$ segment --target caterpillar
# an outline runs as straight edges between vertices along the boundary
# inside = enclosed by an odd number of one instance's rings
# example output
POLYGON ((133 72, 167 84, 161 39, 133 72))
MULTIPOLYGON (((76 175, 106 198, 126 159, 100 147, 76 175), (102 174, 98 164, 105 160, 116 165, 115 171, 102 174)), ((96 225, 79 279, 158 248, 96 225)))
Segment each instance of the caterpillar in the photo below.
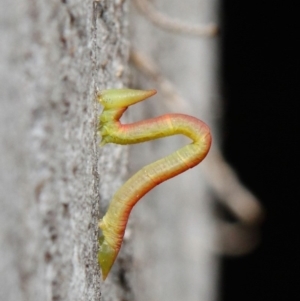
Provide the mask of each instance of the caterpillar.
POLYGON ((129 124, 122 124, 119 120, 129 106, 144 100, 155 94, 155 90, 110 89, 101 91, 97 94, 97 98, 104 108, 99 118, 99 132, 102 138, 100 146, 109 143, 113 143, 122 145, 139 143, 168 136, 180 134, 184 135, 190 138, 193 142, 181 148, 168 156, 148 165, 144 167, 130 178, 114 195, 110 203, 106 213, 99 223, 99 228, 103 231, 99 239, 99 245, 98 259, 102 272, 103 281, 105 280, 119 252, 130 213, 134 205, 148 192, 156 186, 165 181, 199 164, 205 157, 210 149, 211 141, 211 136, 209 127, 203 122, 192 116, 181 114, 168 114, 158 117, 129 124))

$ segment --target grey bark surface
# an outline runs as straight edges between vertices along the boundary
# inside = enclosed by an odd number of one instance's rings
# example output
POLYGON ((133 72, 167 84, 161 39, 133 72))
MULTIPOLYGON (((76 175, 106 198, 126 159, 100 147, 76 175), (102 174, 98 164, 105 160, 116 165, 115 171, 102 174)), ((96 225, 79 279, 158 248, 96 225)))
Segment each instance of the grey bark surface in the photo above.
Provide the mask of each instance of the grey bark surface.
POLYGON ((97 259, 98 241, 98 221, 113 193, 122 182, 126 172, 127 149, 116 146, 108 146, 102 149, 98 149, 97 120, 100 108, 95 99, 95 90, 112 87, 121 87, 127 78, 128 44, 126 37, 126 1, 101 1, 97 14, 93 14, 93 2, 89 0, 44 1, 40 0, 1 0, 0 5, 0 134, 1 138, 0 153, 0 301, 21 301, 113 300, 129 300, 132 292, 126 282, 127 265, 130 261, 129 253, 124 249, 109 278, 104 286, 101 280, 97 259))

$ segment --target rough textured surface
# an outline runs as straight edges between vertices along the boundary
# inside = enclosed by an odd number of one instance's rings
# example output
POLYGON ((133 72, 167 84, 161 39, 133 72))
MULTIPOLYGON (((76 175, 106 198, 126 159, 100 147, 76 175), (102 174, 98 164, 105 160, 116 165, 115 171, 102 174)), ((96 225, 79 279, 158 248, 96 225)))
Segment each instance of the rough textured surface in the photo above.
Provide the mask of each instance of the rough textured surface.
POLYGON ((132 292, 126 282, 126 272, 130 257, 125 247, 110 278, 104 286, 101 281, 97 260, 97 224, 112 194, 121 183, 126 170, 126 148, 108 146, 102 149, 98 148, 96 130, 99 107, 94 97, 97 88, 120 87, 126 80, 126 69, 128 57, 128 41, 124 38, 126 30, 126 3, 120 0, 102 1, 97 10, 97 14, 93 14, 93 2, 89 0, 44 1, 40 0, 3 0, 0 5, 0 35, 1 39, 0 58, 0 134, 1 138, 0 151, 0 301, 28 300, 35 301, 99 300, 102 291, 101 300, 129 300, 132 292))
MULTIPOLYGON (((217 262, 211 251, 214 240, 214 227, 211 209, 211 198, 199 166, 163 184, 156 188, 138 204, 134 211, 135 219, 134 236, 134 259, 135 291, 137 300, 192 301, 210 301, 216 299, 216 272, 217 262)), ((186 98, 192 110, 183 112, 197 117, 205 121, 212 129, 216 129, 216 104, 218 90, 216 80, 216 40, 187 37, 166 32, 155 27, 133 8, 131 16, 131 23, 130 30, 133 37, 133 45, 152 57, 160 67, 162 72, 175 84, 182 96, 186 98)), ((191 0, 187 1, 173 0, 159 0, 151 2, 163 13, 189 23, 212 22, 216 21, 214 13, 216 2, 209 0, 191 0)), ((149 143, 135 146, 131 149, 129 162, 132 172, 144 165, 177 149, 189 141, 180 137, 172 137, 149 143)), ((157 116, 171 111, 160 90, 158 89, 158 95, 134 107, 129 113, 136 120, 157 116)), ((152 81, 138 73, 136 83, 140 88, 158 88, 152 81)), ((180 108, 173 105, 173 112, 179 112, 180 108)), ((215 144, 216 135, 214 131, 213 140, 215 144)))

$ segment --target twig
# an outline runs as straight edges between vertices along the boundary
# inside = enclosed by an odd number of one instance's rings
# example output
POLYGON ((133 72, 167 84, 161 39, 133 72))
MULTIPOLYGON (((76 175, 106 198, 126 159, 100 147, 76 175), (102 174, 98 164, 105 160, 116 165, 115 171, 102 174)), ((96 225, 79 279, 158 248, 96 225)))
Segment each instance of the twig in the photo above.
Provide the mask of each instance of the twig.
POLYGON ((211 37, 215 36, 218 32, 218 27, 214 24, 197 25, 187 24, 183 22, 169 17, 169 16, 165 15, 158 11, 146 0, 134 0, 135 5, 142 14, 150 21, 157 26, 165 30, 177 33, 186 35, 190 35, 204 37, 211 37))

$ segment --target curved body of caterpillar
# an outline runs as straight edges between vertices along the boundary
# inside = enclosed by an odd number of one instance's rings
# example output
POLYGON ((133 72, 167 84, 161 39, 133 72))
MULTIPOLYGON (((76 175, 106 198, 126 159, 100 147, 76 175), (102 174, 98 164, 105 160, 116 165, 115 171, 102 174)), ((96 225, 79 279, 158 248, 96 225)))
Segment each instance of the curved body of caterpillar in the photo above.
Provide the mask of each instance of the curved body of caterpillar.
POLYGON ((134 205, 138 202, 140 198, 157 185, 199 164, 205 157, 210 149, 211 141, 210 131, 207 125, 201 121, 191 116, 180 114, 169 114, 147 120, 124 125, 120 123, 119 119, 128 107, 149 97, 157 92, 154 90, 143 91, 137 90, 122 89, 118 90, 107 90, 101 91, 98 95, 99 102, 105 107, 100 117, 99 130, 102 137, 101 146, 107 143, 126 144, 133 144, 173 135, 182 134, 193 140, 193 143, 185 146, 166 157, 144 167, 129 179, 115 194, 104 217, 99 221, 99 226, 102 231, 102 235, 100 238, 100 246, 98 258, 102 271, 103 279, 106 278, 113 264, 120 249, 129 215, 134 205))

